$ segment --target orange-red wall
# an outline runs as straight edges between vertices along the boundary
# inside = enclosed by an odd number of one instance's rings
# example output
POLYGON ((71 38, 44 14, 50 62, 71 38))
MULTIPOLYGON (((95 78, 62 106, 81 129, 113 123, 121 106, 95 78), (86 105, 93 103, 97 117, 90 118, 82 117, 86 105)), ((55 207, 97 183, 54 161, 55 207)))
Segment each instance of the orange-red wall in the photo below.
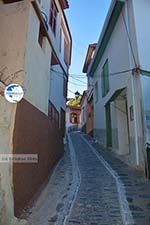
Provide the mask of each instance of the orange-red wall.
POLYGON ((15 154, 38 154, 39 160, 37 164, 13 164, 13 177, 14 193, 15 215, 19 215, 24 207, 30 202, 36 193, 47 179, 55 164, 59 160, 63 153, 63 143, 62 132, 58 128, 54 127, 47 116, 25 100, 18 103, 16 115, 14 135, 13 140, 14 147, 13 152, 15 154))

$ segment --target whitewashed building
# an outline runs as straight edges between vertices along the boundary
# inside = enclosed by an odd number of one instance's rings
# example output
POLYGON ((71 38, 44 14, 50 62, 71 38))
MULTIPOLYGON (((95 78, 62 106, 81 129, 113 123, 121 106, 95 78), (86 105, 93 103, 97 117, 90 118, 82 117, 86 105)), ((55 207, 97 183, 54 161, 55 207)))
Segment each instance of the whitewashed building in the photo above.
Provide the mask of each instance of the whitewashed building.
POLYGON ((1 32, 0 39, 0 154, 34 154, 38 155, 38 164, 28 164, 0 163, 0 200, 2 196, 2 204, 0 207, 0 221, 3 225, 16 224, 15 214, 18 218, 24 208, 43 184, 49 175, 50 171, 63 154, 63 137, 65 129, 65 118, 68 71, 71 60, 71 53, 72 41, 70 32, 64 10, 69 7, 67 0, 25 0, 21 1, 13 0, 0 0, 0 28, 1 32), (16 83, 22 86, 24 90, 24 97, 22 101, 16 104, 12 104, 6 101, 4 97, 4 87, 12 83, 16 83))
POLYGON ((149 42, 150 38, 150 31, 148 28, 148 24, 150 20, 150 0, 112 0, 95 52, 87 72, 88 78, 92 79, 92 85, 94 89, 93 101, 94 105, 94 136, 98 141, 112 150, 124 161, 132 166, 145 171, 145 168, 148 168, 147 152, 146 143, 149 142, 149 134, 150 102, 149 104, 150 77, 148 77, 150 69, 150 63, 149 58, 150 46, 149 42))

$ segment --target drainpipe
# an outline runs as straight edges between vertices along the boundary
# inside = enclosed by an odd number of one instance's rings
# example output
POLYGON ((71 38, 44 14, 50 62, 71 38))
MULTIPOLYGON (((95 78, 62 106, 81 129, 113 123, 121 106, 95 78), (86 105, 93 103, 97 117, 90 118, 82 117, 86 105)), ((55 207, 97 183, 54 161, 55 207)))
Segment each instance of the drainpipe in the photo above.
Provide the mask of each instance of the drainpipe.
POLYGON ((134 126, 135 136, 135 140, 136 156, 136 162, 138 167, 140 163, 139 156, 139 152, 138 137, 138 126, 137 124, 138 120, 137 115, 136 111, 137 113, 136 106, 136 101, 135 92, 135 88, 134 81, 135 77, 139 75, 139 71, 137 69, 133 69, 132 74, 131 81, 131 85, 133 94, 132 95, 133 99, 133 103, 134 119, 134 124, 135 122, 134 126))
MULTIPOLYGON (((136 62, 134 66, 135 66, 135 69, 132 70, 131 80, 132 96, 133 106, 134 120, 135 126, 134 124, 135 140, 136 157, 136 163, 138 167, 140 164, 139 150, 138 139, 138 122, 136 106, 136 98, 135 91, 136 93, 135 86, 135 80, 137 76, 140 76, 140 71, 137 64, 139 64, 136 62)), ((129 20, 130 16, 130 12, 128 6, 129 8, 129 3, 128 0, 125 9, 125 18, 127 23, 127 27, 130 35, 130 29, 129 24, 130 24, 129 20)), ((131 48, 130 44, 128 44, 129 48, 130 60, 130 67, 133 68, 133 58, 131 50, 131 48)), ((138 53, 136 50, 136 59, 137 57, 138 63, 139 61, 138 53)), ((138 50, 136 38, 135 41, 135 47, 137 51, 137 48, 138 50)), ((133 21, 133 25, 135 28, 135 21, 133 21)), ((133 12, 133 4, 132 6, 132 14, 133 12)), ((136 29, 135 32, 136 34, 136 29)))

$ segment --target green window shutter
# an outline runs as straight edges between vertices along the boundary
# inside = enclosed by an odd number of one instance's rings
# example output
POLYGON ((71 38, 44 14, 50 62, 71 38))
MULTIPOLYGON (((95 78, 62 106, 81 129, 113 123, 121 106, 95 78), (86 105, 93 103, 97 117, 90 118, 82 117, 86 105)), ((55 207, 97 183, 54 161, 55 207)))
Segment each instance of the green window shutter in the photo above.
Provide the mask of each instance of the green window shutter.
POLYGON ((102 95, 104 98, 109 91, 109 70, 108 61, 107 59, 103 67, 102 78, 102 95))
POLYGON ((104 66, 105 74, 105 93, 107 94, 109 91, 109 71, 108 64, 108 60, 107 60, 104 66))
POLYGON ((111 118, 111 112, 110 103, 105 106, 105 111, 106 115, 105 113, 106 119, 106 133, 107 147, 112 147, 112 133, 111 118))
POLYGON ((102 90, 102 97, 106 96, 104 94, 104 69, 102 72, 101 78, 102 77, 101 83, 102 85, 101 84, 102 90))
POLYGON ((96 103, 98 101, 99 97, 98 82, 96 82, 95 87, 95 93, 96 103))

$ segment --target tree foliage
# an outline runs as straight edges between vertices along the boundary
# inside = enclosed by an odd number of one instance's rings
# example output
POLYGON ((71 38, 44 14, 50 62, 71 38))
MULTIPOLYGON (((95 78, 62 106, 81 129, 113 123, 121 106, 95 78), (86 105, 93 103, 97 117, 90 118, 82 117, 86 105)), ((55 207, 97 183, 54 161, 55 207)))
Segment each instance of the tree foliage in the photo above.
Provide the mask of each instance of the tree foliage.
POLYGON ((71 106, 80 106, 81 101, 81 97, 83 96, 79 96, 78 98, 72 99, 68 102, 68 105, 71 106))

